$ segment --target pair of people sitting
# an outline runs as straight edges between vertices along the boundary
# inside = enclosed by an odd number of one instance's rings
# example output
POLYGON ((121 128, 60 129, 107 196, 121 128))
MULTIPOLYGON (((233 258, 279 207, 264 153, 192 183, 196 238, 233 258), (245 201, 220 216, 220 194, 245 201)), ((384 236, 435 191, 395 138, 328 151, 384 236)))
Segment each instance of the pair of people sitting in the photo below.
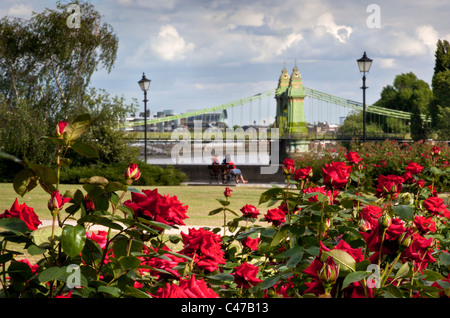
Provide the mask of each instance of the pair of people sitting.
MULTIPOLYGON (((231 161, 231 157, 228 153, 225 158, 224 160, 223 158, 222 164, 227 164, 232 167, 231 174, 235 177, 236 183, 239 183, 239 178, 244 184, 248 182, 248 181, 245 180, 240 169, 236 168, 236 167, 232 160, 231 161)), ((220 158, 217 156, 213 155, 212 160, 212 164, 219 164, 220 162, 220 158)))

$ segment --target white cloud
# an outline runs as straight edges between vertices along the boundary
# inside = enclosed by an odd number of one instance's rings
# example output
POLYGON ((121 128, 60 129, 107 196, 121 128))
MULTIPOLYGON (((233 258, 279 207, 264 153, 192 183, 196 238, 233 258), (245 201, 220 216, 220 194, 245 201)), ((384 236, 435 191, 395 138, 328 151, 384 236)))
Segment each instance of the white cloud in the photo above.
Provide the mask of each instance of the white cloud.
POLYGON ((8 15, 18 17, 27 18, 31 17, 33 10, 31 5, 21 4, 14 4, 8 11, 8 15))
POLYGON ((395 59, 391 58, 379 58, 378 60, 377 58, 377 63, 379 63, 381 68, 385 69, 394 68, 395 66, 395 59))
POLYGON ((427 46, 430 51, 430 53, 434 53, 434 52, 436 48, 437 41, 439 40, 439 33, 430 25, 422 25, 416 29, 416 34, 418 38, 422 41, 425 46, 427 46))
POLYGON ((156 53, 161 59, 170 61, 184 59, 186 54, 192 52, 196 46, 192 43, 187 43, 181 35, 178 32, 174 26, 169 24, 161 27, 157 36, 155 40, 151 42, 151 47, 152 51, 156 53))
POLYGON ((348 26, 342 25, 337 25, 334 20, 334 18, 330 13, 326 13, 321 15, 318 19, 317 25, 325 27, 326 32, 332 34, 339 42, 344 43, 349 39, 352 32, 352 28, 348 26))

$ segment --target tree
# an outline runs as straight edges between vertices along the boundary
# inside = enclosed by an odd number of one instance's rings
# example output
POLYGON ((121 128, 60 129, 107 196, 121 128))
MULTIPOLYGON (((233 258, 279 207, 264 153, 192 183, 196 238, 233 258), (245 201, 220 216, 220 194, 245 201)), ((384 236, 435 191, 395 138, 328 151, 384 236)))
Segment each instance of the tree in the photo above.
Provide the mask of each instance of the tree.
MULTIPOLYGON (((50 148, 38 139, 42 136, 52 134, 58 121, 65 120, 86 112, 90 113, 101 129, 108 133, 109 146, 103 149, 116 149, 107 156, 111 162, 117 156, 124 134, 117 130, 117 121, 125 116, 126 112, 134 110, 134 105, 125 105, 123 98, 113 98, 90 87, 91 76, 98 68, 103 68, 110 72, 116 59, 118 44, 118 39, 110 25, 101 21, 101 17, 92 4, 73 1, 80 6, 80 28, 71 28, 67 25, 68 13, 66 4, 57 1, 56 10, 48 9, 41 13, 34 14, 29 20, 5 17, 0 20, 0 118, 1 122, 0 135, 2 150, 16 156, 32 158, 36 162, 48 164, 52 156, 50 148)), ((91 131, 90 136, 100 138, 96 131, 91 131)))
MULTIPOLYGON (((374 105, 386 108, 404 111, 412 113, 411 120, 411 135, 414 140, 424 139, 428 137, 428 131, 425 122, 422 117, 423 115, 428 116, 430 115, 430 104, 433 98, 433 94, 428 84, 424 81, 417 78, 415 74, 409 71, 409 73, 397 75, 394 80, 392 85, 388 85, 384 87, 380 95, 380 98, 374 105)), ((386 126, 386 121, 383 125, 386 126)))
POLYGON ((437 48, 435 54, 435 61, 434 74, 432 80, 432 86, 434 97, 432 103, 431 112, 433 127, 441 139, 450 139, 450 128, 448 124, 450 118, 449 113, 450 115, 450 43, 446 40, 439 40, 437 43, 437 48))

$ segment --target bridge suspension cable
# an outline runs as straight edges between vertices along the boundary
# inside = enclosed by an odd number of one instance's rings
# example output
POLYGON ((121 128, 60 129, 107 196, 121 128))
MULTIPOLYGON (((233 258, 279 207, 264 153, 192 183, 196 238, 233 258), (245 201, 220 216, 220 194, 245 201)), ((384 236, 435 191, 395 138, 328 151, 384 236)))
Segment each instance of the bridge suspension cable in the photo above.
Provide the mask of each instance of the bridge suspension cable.
MULTIPOLYGON (((195 111, 169 116, 158 118, 147 119, 147 124, 149 125, 154 124, 202 115, 207 113, 219 111, 238 106, 242 106, 249 104, 252 108, 252 101, 259 101, 273 95, 276 91, 276 88, 268 91, 244 98, 228 103, 213 107, 210 107, 195 111)), ((317 100, 361 111, 364 105, 360 102, 354 101, 336 96, 313 89, 304 86, 306 97, 317 100)), ((366 105, 366 112, 390 117, 410 120, 412 113, 393 109, 389 109, 373 105, 366 105)), ((140 126, 144 124, 144 121, 135 121, 121 124, 121 127, 125 127, 140 126)), ((420 115, 424 121, 431 121, 425 115, 420 115)))

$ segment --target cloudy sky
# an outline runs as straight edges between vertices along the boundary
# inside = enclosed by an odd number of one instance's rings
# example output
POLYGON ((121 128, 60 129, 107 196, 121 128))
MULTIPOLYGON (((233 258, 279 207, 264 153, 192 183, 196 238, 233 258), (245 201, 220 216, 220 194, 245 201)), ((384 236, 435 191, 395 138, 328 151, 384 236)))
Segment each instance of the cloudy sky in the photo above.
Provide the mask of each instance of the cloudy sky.
MULTIPOLYGON (((362 101, 361 78, 356 61, 365 51, 374 61, 367 79, 367 103, 375 102, 384 86, 391 84, 396 75, 409 72, 430 83, 433 74, 435 46, 438 39, 450 39, 450 25, 448 21, 450 2, 439 0, 388 0, 342 0, 243 0, 93 0, 94 7, 103 15, 103 21, 111 24, 119 39, 118 59, 111 73, 99 72, 95 74, 92 85, 106 90, 112 94, 122 95, 128 100, 134 97, 141 103, 143 95, 137 84, 143 72, 152 80, 149 96, 149 107, 153 110, 171 109, 178 112, 215 106, 275 88, 284 64, 290 73, 296 60, 305 86, 353 100, 362 101)), ((0 16, 6 15, 29 18, 33 11, 40 12, 46 7, 56 8, 55 1, 39 0, 3 0, 0 4, 0 16)))

